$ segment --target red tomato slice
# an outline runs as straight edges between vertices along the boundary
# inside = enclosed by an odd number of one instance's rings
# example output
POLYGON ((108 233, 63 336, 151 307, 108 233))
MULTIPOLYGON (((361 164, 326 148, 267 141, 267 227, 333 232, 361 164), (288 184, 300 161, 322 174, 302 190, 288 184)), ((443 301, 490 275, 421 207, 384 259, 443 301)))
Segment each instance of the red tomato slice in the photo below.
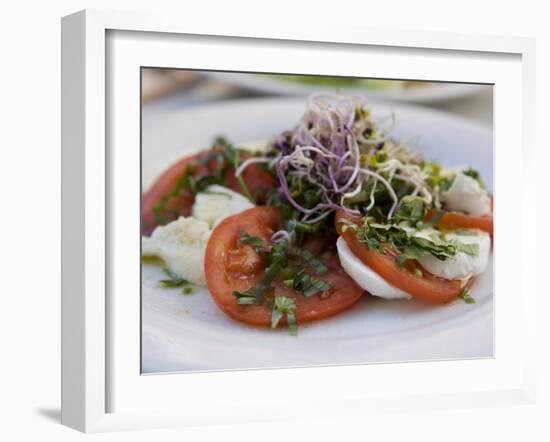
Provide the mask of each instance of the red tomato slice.
MULTIPOLYGON (((207 155, 210 151, 204 151, 180 160, 165 171, 142 197, 142 233, 148 235, 160 224, 154 210, 166 195, 168 199, 160 216, 169 220, 175 219, 179 216, 190 216, 195 197, 192 192, 184 190, 178 195, 171 195, 180 179, 189 165, 194 166, 194 177, 208 175, 216 168, 217 164, 215 160, 211 161, 207 166, 199 161, 207 155)), ((267 192, 274 187, 273 177, 253 163, 243 171, 243 179, 251 194, 261 203, 265 202, 267 192)), ((228 166, 225 177, 228 185, 232 190, 242 193, 241 186, 234 174, 234 168, 228 166)))
MULTIPOLYGON (((446 211, 437 223, 438 226, 443 226, 453 228, 478 229, 486 232, 493 236, 493 217, 491 216, 484 217, 467 215, 459 212, 450 212, 446 211)), ((426 222, 435 215, 436 211, 431 208, 426 217, 426 222)))
MULTIPOLYGON (((275 185, 273 177, 267 172, 263 170, 255 164, 252 164, 243 171, 242 176, 248 190, 257 203, 263 204, 266 200, 267 194, 275 185)), ((238 180, 235 176, 234 170, 232 167, 227 170, 225 177, 228 184, 228 187, 237 192, 243 193, 241 186, 238 180)))
MULTIPOLYGON (((169 168, 159 177, 142 197, 142 233, 148 235, 151 233, 158 224, 154 211, 165 195, 169 195, 175 188, 178 181, 184 173, 187 166, 192 165, 196 167, 196 174, 204 174, 208 172, 208 168, 197 161, 206 153, 202 152, 194 155, 183 158, 169 168)), ((169 198, 165 206, 166 210, 161 215, 174 219, 176 218, 176 214, 183 216, 189 216, 194 202, 194 196, 192 192, 187 191, 183 191, 180 195, 169 198)))
POLYGON ((338 212, 335 219, 337 231, 344 239, 354 254, 366 265, 378 274, 390 284, 419 299, 432 303, 446 303, 458 297, 466 285, 460 280, 448 280, 436 277, 421 267, 422 277, 414 273, 414 267, 420 268, 418 263, 409 263, 409 268, 400 268, 394 256, 387 254, 383 254, 377 251, 369 250, 367 246, 358 240, 355 233, 352 229, 347 229, 344 233, 342 229, 343 225, 337 221, 344 219, 357 223, 357 219, 338 212))
MULTIPOLYGON (((280 228, 282 224, 281 211, 272 207, 256 207, 225 219, 214 229, 207 246, 205 256, 205 271, 208 288, 219 308, 232 318, 245 323, 258 326, 271 326, 271 308, 266 305, 239 305, 232 291, 244 292, 253 286, 262 277, 265 267, 264 258, 248 245, 238 245, 240 230, 269 242, 272 233, 280 228)), ((275 280, 273 296, 285 296, 294 298, 296 305, 295 315, 298 323, 302 323, 321 319, 334 315, 348 309, 358 301, 363 291, 343 270, 334 251, 327 251, 318 257, 329 267, 327 273, 316 277, 331 284, 331 289, 326 296, 315 295, 307 298, 297 291, 284 287, 279 277, 275 280)), ((286 324, 286 318, 282 318, 280 324, 286 324)))

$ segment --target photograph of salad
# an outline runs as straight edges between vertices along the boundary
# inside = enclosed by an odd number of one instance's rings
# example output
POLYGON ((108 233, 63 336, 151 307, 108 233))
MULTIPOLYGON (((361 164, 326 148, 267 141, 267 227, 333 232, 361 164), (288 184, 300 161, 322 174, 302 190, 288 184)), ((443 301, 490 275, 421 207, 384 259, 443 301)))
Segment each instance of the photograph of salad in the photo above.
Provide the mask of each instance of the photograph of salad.
POLYGON ((142 194, 142 259, 161 266, 166 276, 158 281, 159 287, 176 288, 189 295, 199 287, 205 286, 217 307, 236 323, 263 328, 287 327, 291 335, 297 335, 300 325, 351 312, 362 297, 376 297, 391 301, 399 300, 443 307, 454 302, 470 304, 474 309, 476 278, 484 273, 491 259, 493 234, 493 198, 474 164, 454 169, 421 156, 404 141, 395 138, 391 133, 400 114, 390 114, 383 118, 374 117, 365 97, 323 92, 313 94, 304 101, 305 112, 295 125, 267 140, 246 144, 236 144, 221 136, 213 140, 210 148, 181 159, 162 172, 142 194))

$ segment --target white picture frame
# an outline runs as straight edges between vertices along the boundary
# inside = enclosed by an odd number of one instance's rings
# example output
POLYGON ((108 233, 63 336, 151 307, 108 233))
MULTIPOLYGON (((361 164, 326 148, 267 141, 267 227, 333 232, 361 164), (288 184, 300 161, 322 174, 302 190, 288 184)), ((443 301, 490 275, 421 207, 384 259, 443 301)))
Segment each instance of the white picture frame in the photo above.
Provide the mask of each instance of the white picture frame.
MULTIPOLYGON (((108 33, 139 33, 143 45, 150 36, 206 36, 258 44, 282 44, 287 48, 303 42, 321 48, 325 45, 336 45, 340 48, 366 46, 383 49, 398 48, 402 51, 427 50, 434 57, 445 53, 469 54, 483 64, 484 56, 498 54, 511 59, 519 70, 513 74, 515 83, 496 83, 495 115, 497 123, 507 118, 499 112, 499 100, 513 99, 519 106, 520 122, 505 141, 496 128, 495 144, 517 141, 521 147, 522 173, 526 176, 534 165, 535 153, 532 127, 535 95, 535 47, 532 39, 457 34, 346 28, 336 26, 321 29, 254 22, 237 28, 228 23, 214 23, 194 17, 168 17, 134 13, 88 10, 62 18, 62 415, 62 423, 85 432, 223 423, 334 415, 358 415, 383 410, 389 412, 416 409, 469 407, 532 403, 536 392, 534 335, 536 310, 536 282, 534 272, 522 261, 513 302, 515 309, 524 313, 514 321, 516 337, 507 339, 497 352, 495 359, 481 366, 470 361, 415 364, 411 363, 383 366, 330 367, 314 373, 329 379, 356 379, 367 371, 397 378, 406 371, 416 378, 420 387, 433 380, 433 388, 422 390, 407 389, 398 382, 390 392, 382 381, 379 391, 368 391, 351 385, 316 393, 309 369, 295 369, 193 374, 194 378, 168 375, 142 378, 136 368, 139 364, 132 355, 113 351, 111 340, 115 324, 126 323, 110 300, 110 245, 113 232, 107 228, 114 213, 109 183, 114 169, 108 146, 116 135, 107 131, 109 82, 107 66, 119 54, 109 52, 108 33), (275 385, 300 385, 311 394, 301 401, 286 404, 282 397, 261 397, 256 393, 266 380, 270 375, 275 385), (182 388, 186 381, 187 402, 177 406, 169 399, 160 407, 161 396, 154 392, 182 388), (147 404, 134 407, 113 405, 111 393, 117 388, 117 404, 136 402, 131 391, 138 392, 147 404), (468 373, 469 382, 453 382, 438 373, 468 373), (204 401, 199 392, 209 384, 218 392, 204 401), (228 402, 238 390, 241 394, 237 402, 228 402), (520 90, 507 90, 518 82, 520 90), (490 385, 485 383, 490 377, 495 379, 490 385)), ((532 239, 536 229, 527 227, 527 220, 536 220, 536 193, 518 189, 509 191, 523 200, 521 230, 522 240, 517 250, 521 257, 532 255, 536 242, 532 239)), ((495 235, 506 235, 506 212, 511 209, 504 200, 495 213, 502 227, 495 235)), ((126 338, 139 340, 134 317, 130 319, 126 338)), ((507 261, 504 255, 498 264, 503 270, 494 277, 505 283, 507 261)), ((500 322, 497 316, 497 333, 507 331, 506 316, 500 322)), ((506 312, 511 296, 504 296, 498 310, 506 312)), ((508 167, 504 161, 495 163, 497 176, 508 167)), ((464 81, 473 81, 477 76, 461 77, 464 81)))

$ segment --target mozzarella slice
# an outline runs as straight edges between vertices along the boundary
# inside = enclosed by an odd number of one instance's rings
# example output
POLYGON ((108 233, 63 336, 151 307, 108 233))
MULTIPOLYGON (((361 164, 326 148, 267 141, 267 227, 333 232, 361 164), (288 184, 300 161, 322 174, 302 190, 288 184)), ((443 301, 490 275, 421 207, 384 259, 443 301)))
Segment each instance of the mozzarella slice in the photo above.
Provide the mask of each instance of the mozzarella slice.
POLYGON ((216 185, 212 185, 207 188, 205 192, 201 192, 196 195, 195 202, 192 211, 192 215, 197 219, 206 222, 212 228, 214 227, 225 218, 232 215, 237 214, 254 206, 247 198, 240 194, 222 186, 216 185))
MULTIPOLYGON (((422 266, 431 273, 437 276, 447 279, 465 279, 483 273, 487 267, 491 248, 491 240, 488 233, 478 230, 467 230, 468 234, 453 232, 445 233, 445 239, 455 241, 461 244, 476 244, 478 247, 478 256, 469 255, 463 252, 459 252, 453 257, 442 261, 431 255, 422 257, 418 260, 422 266)), ((421 236, 427 239, 429 238, 429 232, 424 232, 430 229, 425 229, 417 233, 422 232, 421 236)))
POLYGON ((179 276, 197 285, 205 285, 206 281, 204 273, 204 255, 207 243, 212 231, 211 229, 227 217, 241 212, 254 206, 249 200, 237 193, 222 186, 212 185, 207 188, 205 192, 198 193, 192 210, 193 216, 189 217, 182 217, 164 226, 157 227, 150 237, 142 237, 142 256, 155 256, 163 260, 165 265, 173 272, 179 276))
POLYGON ((204 257, 206 245, 211 233, 209 226, 205 221, 198 220, 192 217, 182 217, 164 226, 157 227, 150 237, 142 237, 142 256, 155 256, 162 259, 168 268, 177 275, 195 284, 202 285, 206 284, 204 272, 204 257))
POLYGON ((477 180, 460 172, 455 175, 450 188, 441 194, 441 200, 447 210, 464 212, 476 216, 485 216, 491 214, 491 200, 487 191, 481 187, 477 180))
POLYGON ((336 244, 339 258, 342 266, 346 272, 359 286, 375 296, 390 300, 395 299, 412 299, 411 295, 393 286, 387 282, 380 276, 361 261, 351 250, 344 239, 345 238, 339 237, 336 244))

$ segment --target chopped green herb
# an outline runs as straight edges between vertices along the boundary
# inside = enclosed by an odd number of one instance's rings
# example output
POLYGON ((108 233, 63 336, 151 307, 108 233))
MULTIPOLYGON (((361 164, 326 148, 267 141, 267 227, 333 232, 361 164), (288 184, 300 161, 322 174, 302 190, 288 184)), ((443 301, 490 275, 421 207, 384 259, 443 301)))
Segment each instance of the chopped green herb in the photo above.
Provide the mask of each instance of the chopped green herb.
POLYGON ((267 256, 269 263, 264 274, 258 283, 243 293, 236 291, 232 293, 236 297, 239 304, 261 304, 264 296, 271 287, 276 277, 282 269, 286 261, 286 254, 288 248, 288 244, 286 241, 273 245, 267 256))
POLYGON ((473 297, 471 295, 471 290, 467 287, 463 289, 460 295, 460 296, 464 301, 467 304, 471 304, 475 303, 475 301, 473 297))
MULTIPOLYGON (((385 253, 389 248, 398 253, 397 263, 402 267, 407 260, 417 260, 425 256, 431 255, 443 261, 449 258, 455 257, 458 252, 462 252, 470 255, 475 256, 479 253, 477 244, 462 244, 455 240, 446 240, 443 234, 437 230, 430 234, 428 238, 417 235, 408 228, 394 223, 390 224, 381 224, 377 223, 370 217, 363 218, 364 223, 362 227, 354 227, 358 239, 370 249, 385 253)), ((421 224, 420 227, 425 229, 425 225, 421 224)))
POLYGON ((162 269, 167 275, 170 279, 164 279, 159 281, 159 285, 162 287, 169 288, 180 287, 189 284, 189 281, 181 277, 167 268, 162 269))
POLYGON ((482 189, 484 189, 485 185, 481 178, 481 177, 478 171, 470 167, 461 173, 472 178, 476 180, 482 189))
POLYGON ((233 291, 233 297, 234 295, 237 299, 237 303, 240 304, 245 305, 255 304, 256 302, 256 297, 251 294, 248 294, 248 292, 242 293, 237 291, 233 291))
MULTIPOLYGON (((177 181, 173 189, 162 196, 159 202, 153 209, 154 218, 156 223, 161 225, 166 224, 176 219, 180 214, 179 212, 168 208, 173 199, 179 197, 185 190, 194 194, 205 191, 210 185, 218 184, 217 185, 227 186, 227 172, 233 168, 237 168, 240 163, 240 151, 236 149, 222 137, 218 137, 214 142, 211 149, 198 157, 186 166, 182 174, 177 181), (200 175, 197 173, 200 167, 202 167, 200 175), (201 172, 205 167, 207 173, 201 172)), ((254 202, 242 177, 238 177, 238 181, 244 194, 253 202, 254 202)), ((229 195, 223 194, 229 198, 229 195)))
POLYGON ((276 328, 282 318, 286 316, 287 321, 289 330, 291 335, 296 336, 297 334, 297 323, 296 319, 295 312, 296 307, 294 299, 289 297, 283 296, 276 296, 274 300, 272 312, 272 328, 276 328))
POLYGON ((316 279, 312 277, 309 277, 307 283, 303 283, 302 291, 305 297, 309 297, 316 294, 328 292, 331 288, 330 284, 322 280, 316 279))
POLYGON ((195 288, 191 286, 185 286, 184 288, 183 286, 182 292, 184 295, 188 295, 196 293, 195 292, 195 288))
POLYGON ((249 234, 242 230, 240 230, 239 236, 238 245, 244 244, 252 246, 258 253, 268 250, 267 244, 261 238, 249 235, 249 234))
POLYGON ((285 285, 289 288, 302 292, 305 297, 310 297, 316 294, 327 292, 331 289, 331 285, 323 280, 317 279, 305 273, 304 269, 300 269, 294 276, 292 279, 285 280, 285 285))
POLYGON ((425 203, 423 199, 419 197, 413 196, 405 196, 402 200, 400 205, 395 215, 394 219, 394 223, 399 224, 400 222, 407 221, 412 225, 416 225, 417 223, 422 222, 425 217, 427 212, 427 208, 425 203))
POLYGON ((294 279, 285 279, 287 280, 283 280, 283 285, 288 288, 292 289, 294 286, 294 279))
POLYGON ((314 269, 316 274, 321 275, 327 272, 328 269, 327 266, 318 259, 314 257, 312 253, 308 250, 304 249, 296 249, 296 253, 303 259, 314 269))

